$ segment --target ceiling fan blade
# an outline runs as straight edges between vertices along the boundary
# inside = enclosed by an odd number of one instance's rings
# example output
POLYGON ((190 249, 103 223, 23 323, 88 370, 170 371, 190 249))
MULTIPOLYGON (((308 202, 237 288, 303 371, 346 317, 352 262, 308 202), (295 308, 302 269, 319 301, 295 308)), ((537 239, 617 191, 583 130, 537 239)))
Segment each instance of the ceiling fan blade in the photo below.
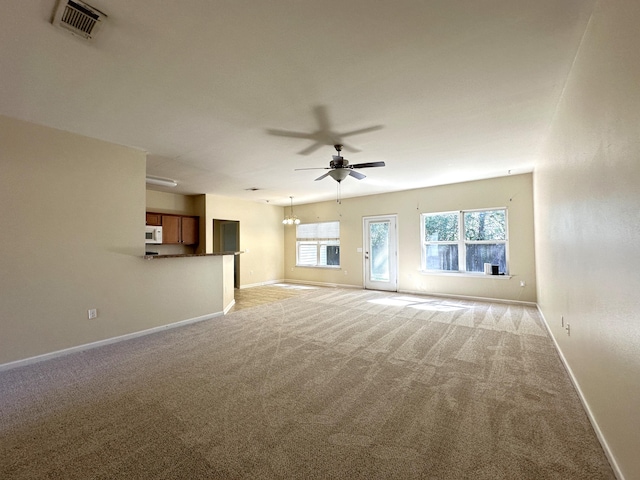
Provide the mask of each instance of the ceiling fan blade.
POLYGON ((283 130, 273 129, 267 129, 266 132, 271 135, 278 136, 294 138, 310 139, 314 141, 315 137, 313 133, 296 132, 283 130))
POLYGON ((383 128, 385 128, 381 125, 376 125, 378 126, 373 126, 360 129, 344 133, 340 133, 341 137, 345 137, 369 132, 379 130, 383 128))
POLYGON ((300 155, 308 155, 312 153, 325 145, 323 144, 325 143, 317 142, 299 152, 297 153, 300 155))
POLYGON ((320 132, 326 133, 330 132, 330 124, 328 116, 327 107, 323 105, 315 106, 313 110, 317 121, 320 132))
POLYGON ((366 176, 360 173, 353 170, 349 170, 349 175, 359 180, 360 180, 367 177, 366 176))
POLYGON ((317 181, 318 181, 323 179, 329 175, 329 172, 326 173, 319 177, 314 180, 317 181))
POLYGON ((361 150, 355 147, 351 146, 347 144, 342 143, 342 147, 343 149, 352 153, 357 153, 361 152, 361 150))
POLYGON ((326 167, 310 167, 306 168, 300 168, 294 169, 294 171, 307 170, 316 170, 318 169, 329 170, 332 168, 326 167))
POLYGON ((363 163, 351 165, 352 168, 364 168, 379 167, 383 167, 385 166, 385 162, 381 161, 379 162, 373 162, 363 163))

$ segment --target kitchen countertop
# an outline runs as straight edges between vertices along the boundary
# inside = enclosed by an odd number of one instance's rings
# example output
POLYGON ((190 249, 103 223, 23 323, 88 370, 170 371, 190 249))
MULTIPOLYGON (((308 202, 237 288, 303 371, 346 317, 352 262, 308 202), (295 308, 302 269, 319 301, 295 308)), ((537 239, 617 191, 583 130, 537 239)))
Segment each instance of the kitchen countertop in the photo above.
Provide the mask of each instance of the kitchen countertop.
POLYGON ((158 259, 173 258, 196 257, 213 256, 234 255, 238 255, 245 252, 241 251, 227 251, 223 252, 208 253, 188 254, 179 254, 157 255, 144 255, 143 258, 149 260, 158 259))

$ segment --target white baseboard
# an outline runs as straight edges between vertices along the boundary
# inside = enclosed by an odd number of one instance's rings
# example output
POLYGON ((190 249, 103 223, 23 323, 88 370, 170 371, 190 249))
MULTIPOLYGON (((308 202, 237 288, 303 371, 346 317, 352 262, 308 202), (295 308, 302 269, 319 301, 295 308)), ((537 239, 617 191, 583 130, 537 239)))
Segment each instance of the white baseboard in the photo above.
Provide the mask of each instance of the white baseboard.
MULTIPOLYGON (((533 307, 537 307, 537 303, 533 302, 485 297, 477 297, 473 296, 438 293, 400 289, 396 293, 411 294, 447 298, 451 298, 463 300, 479 301, 512 304, 529 306, 533 307)), ((240 288, 249 288, 254 286, 258 286, 270 284, 283 283, 297 284, 326 287, 354 289, 364 289, 364 286, 356 285, 333 283, 291 279, 286 279, 241 286, 240 288)))
POLYGON ((314 286, 331 287, 341 288, 362 289, 362 287, 353 285, 332 283, 322 282, 306 281, 302 280, 286 279, 279 279, 277 280, 272 280, 268 281, 242 285, 239 287, 242 289, 270 285, 286 283, 291 284, 310 285, 314 286))
POLYGON ((99 347, 147 335, 165 330, 179 327, 207 320, 223 315, 227 312, 219 312, 192 318, 135 332, 68 348, 36 356, 7 363, 0 365, 0 371, 3 371, 36 363, 99 347))
POLYGON ((323 282, 318 282, 301 280, 285 279, 282 283, 287 283, 296 284, 317 286, 338 288, 357 289, 363 289, 363 287, 354 285, 333 283, 323 282))
POLYGON ((223 314, 226 315, 229 311, 235 304, 235 299, 233 299, 225 309, 224 308, 223 314))
POLYGON ((617 479, 624 480, 624 476, 621 471, 617 462, 595 418, 574 374, 563 353, 539 305, 535 304, 542 319, 547 331, 564 366, 584 408, 588 418, 604 451, 617 479))
POLYGON ((479 301, 497 303, 501 303, 521 305, 536 307, 538 305, 534 302, 515 300, 472 296, 441 293, 434 293, 422 291, 403 290, 398 290, 398 293, 403 293, 438 297, 449 298, 464 300, 479 301))
POLYGON ((273 280, 262 282, 255 283, 251 284, 245 284, 240 286, 239 289, 243 289, 255 287, 268 285, 285 282, 285 280, 279 279, 277 280, 273 280))

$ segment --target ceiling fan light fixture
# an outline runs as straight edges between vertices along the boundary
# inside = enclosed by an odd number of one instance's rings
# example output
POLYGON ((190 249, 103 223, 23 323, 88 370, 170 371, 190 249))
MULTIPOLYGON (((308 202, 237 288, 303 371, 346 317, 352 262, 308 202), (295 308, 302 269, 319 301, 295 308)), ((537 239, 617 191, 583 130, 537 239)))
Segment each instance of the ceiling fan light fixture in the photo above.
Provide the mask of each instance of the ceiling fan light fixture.
POLYGON ((349 176, 350 170, 345 168, 337 168, 339 169, 330 170, 332 171, 328 172, 331 177, 338 182, 340 182, 349 176))

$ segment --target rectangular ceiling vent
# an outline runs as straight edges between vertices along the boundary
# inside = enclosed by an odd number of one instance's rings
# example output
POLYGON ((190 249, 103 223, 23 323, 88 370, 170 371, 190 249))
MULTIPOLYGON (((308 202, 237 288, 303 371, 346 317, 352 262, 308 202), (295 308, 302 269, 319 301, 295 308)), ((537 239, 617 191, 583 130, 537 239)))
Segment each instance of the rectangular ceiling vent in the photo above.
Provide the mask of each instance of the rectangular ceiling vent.
POLYGON ((95 8, 78 0, 59 0, 59 2, 53 18, 52 23, 72 33, 88 40, 93 40, 102 23, 107 17, 107 15, 95 8))

